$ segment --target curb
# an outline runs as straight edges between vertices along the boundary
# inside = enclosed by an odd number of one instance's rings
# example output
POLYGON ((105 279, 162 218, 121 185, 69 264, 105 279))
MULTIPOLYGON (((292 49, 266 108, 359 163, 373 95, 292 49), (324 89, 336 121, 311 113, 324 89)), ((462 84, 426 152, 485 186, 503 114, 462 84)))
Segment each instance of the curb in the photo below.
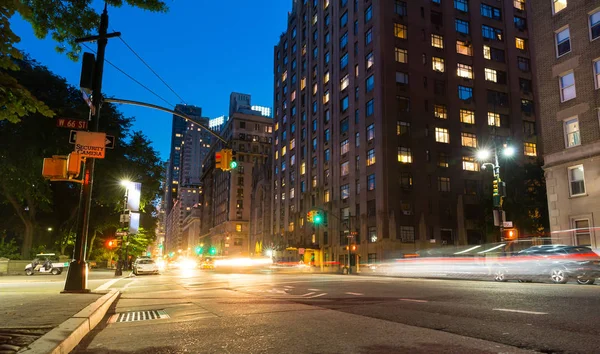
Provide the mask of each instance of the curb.
POLYGON ((41 337, 32 343, 25 349, 19 352, 29 354, 65 354, 71 352, 88 333, 95 328, 98 323, 102 320, 113 303, 118 297, 121 292, 113 289, 97 300, 41 337))

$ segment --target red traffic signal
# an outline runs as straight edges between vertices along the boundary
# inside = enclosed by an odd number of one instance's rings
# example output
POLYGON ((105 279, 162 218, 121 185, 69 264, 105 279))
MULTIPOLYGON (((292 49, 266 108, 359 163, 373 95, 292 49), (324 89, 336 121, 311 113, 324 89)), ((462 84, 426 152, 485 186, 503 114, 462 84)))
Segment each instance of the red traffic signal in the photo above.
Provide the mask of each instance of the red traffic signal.
POLYGON ((117 246, 117 242, 114 240, 109 240, 107 243, 108 248, 113 248, 117 246))

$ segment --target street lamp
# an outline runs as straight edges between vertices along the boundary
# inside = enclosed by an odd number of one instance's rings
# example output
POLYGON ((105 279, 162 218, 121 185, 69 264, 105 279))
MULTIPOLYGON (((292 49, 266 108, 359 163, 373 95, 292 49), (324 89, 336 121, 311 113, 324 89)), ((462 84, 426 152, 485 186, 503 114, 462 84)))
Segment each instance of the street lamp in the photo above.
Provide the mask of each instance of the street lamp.
POLYGON ((52 232, 53 230, 53 228, 52 227, 48 227, 47 230, 48 232, 52 232))

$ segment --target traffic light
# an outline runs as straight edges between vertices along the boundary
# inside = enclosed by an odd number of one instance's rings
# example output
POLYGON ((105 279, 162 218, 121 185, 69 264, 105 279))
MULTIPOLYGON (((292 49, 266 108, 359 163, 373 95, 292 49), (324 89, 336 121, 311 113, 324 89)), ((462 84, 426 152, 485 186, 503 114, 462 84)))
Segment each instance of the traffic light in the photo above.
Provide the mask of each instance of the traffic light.
POLYGON ((195 251, 195 252, 197 255, 201 255, 203 252, 203 247, 200 246, 196 246, 195 251))
POLYGON ((518 230, 514 228, 509 228, 511 229, 507 229, 503 230, 502 235, 503 240, 515 240, 519 238, 518 230))
POLYGON ((314 214, 313 218, 313 222, 315 225, 319 225, 323 223, 324 219, 322 213, 319 211, 315 211, 314 214))
POLYGON ((222 169, 222 164, 223 152, 221 151, 217 151, 215 154, 215 168, 218 169, 222 169))
POLYGON ((237 152, 233 150, 229 150, 229 169, 236 169, 238 165, 237 160, 236 153, 237 152))
POLYGON ((215 247, 214 246, 210 248, 209 251, 210 255, 214 255, 212 256, 216 255, 217 251, 215 247))
POLYGON ((493 196, 499 196, 499 185, 500 179, 498 178, 494 178, 493 183, 493 196))
POLYGON ((350 250, 354 252, 355 250, 356 252, 357 246, 354 244, 350 246, 350 250))
POLYGON ((314 222, 314 219, 315 211, 311 210, 307 212, 307 222, 312 223, 314 222))
POLYGON ((316 225, 326 224, 326 220, 327 220, 325 211, 320 210, 311 210, 307 212, 307 222, 312 223, 316 225))
POLYGON ((109 240, 107 243, 108 248, 112 249, 113 248, 117 246, 117 242, 114 240, 109 240))

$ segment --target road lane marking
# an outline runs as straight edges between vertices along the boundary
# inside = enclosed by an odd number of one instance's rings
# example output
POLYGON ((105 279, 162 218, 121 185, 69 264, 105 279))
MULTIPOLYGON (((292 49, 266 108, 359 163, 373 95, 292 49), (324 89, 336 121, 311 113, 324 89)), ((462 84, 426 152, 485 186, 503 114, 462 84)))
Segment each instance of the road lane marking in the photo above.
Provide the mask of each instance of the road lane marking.
POLYGON ((414 299, 410 299, 402 298, 397 300, 403 301, 414 302, 421 303, 425 303, 429 302, 426 300, 414 299))
POLYGON ((320 293, 322 294, 318 294, 310 297, 311 298, 315 298, 327 295, 327 293, 320 293))
POLYGON ((544 312, 529 311, 523 310, 505 309, 500 309, 496 308, 492 310, 495 311, 511 312, 528 314, 540 315, 544 315, 549 314, 544 312))
POLYGON ((314 292, 319 291, 320 291, 320 289, 308 289, 308 291, 316 291, 314 292))
POLYGON ((123 278, 117 278, 108 281, 95 289, 94 291, 102 291, 107 290, 113 285, 117 282, 123 278))
POLYGON ((365 295, 363 293, 347 292, 345 294, 357 296, 361 296, 365 295))
POLYGON ((292 289, 295 287, 291 286, 284 286, 284 288, 288 289, 292 289))
POLYGON ((302 295, 300 295, 304 297, 309 296, 313 294, 315 294, 315 292, 309 292, 311 293, 307 293, 302 295))

